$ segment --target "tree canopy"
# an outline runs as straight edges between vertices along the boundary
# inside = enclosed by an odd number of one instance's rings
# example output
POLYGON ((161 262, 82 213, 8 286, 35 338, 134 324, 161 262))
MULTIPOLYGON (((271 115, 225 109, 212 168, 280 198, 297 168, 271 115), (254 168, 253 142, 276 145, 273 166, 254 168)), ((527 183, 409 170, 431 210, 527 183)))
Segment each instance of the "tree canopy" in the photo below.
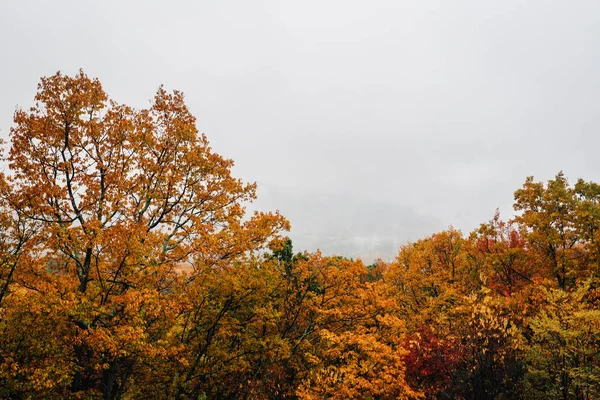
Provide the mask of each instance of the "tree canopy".
POLYGON ((499 213, 468 235, 452 227, 401 247, 393 262, 378 261, 368 266, 359 260, 306 252, 294 253, 292 241, 284 235, 290 223, 277 212, 246 213, 246 205, 256 198, 256 186, 231 176, 232 161, 214 153, 185 104, 183 93, 159 88, 149 108, 138 110, 110 99, 98 81, 81 72, 72 77, 58 74, 41 79, 32 108, 16 110, 7 155, 8 172, 0 175, 0 398, 207 399, 547 399, 594 399, 600 395, 600 185, 580 179, 572 186, 561 172, 545 184, 529 177, 515 193, 515 219, 503 220, 499 213))

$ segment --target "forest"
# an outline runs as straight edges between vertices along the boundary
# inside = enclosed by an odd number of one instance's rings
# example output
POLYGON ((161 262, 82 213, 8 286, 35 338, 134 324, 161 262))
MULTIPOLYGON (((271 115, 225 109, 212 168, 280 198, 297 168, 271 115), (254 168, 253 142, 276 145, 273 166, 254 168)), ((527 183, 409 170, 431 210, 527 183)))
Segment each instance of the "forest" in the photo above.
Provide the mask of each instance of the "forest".
POLYGON ((370 264, 344 257, 295 251, 287 234, 291 223, 277 212, 246 212, 246 206, 256 198, 256 185, 231 176, 232 161, 214 153, 187 107, 182 93, 159 88, 148 109, 136 109, 110 99, 98 81, 81 71, 72 77, 59 73, 41 79, 31 108, 17 109, 3 161, 7 167, 0 177, 0 398, 15 399, 503 399, 600 399, 600 184, 579 179, 573 184, 561 173, 545 183, 528 177, 514 193, 514 218, 504 220, 498 211, 471 233, 451 228, 399 247, 395 260, 370 264))

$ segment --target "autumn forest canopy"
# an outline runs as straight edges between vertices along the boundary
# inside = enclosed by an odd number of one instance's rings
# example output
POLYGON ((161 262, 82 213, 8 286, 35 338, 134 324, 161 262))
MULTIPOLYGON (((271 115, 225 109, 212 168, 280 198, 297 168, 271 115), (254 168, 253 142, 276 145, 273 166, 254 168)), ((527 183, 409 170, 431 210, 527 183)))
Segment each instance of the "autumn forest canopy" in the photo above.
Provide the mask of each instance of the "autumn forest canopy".
POLYGON ((232 161, 215 153, 198 129, 181 92, 159 88, 148 109, 135 109, 110 99, 99 82, 80 71, 76 76, 55 75, 41 79, 32 108, 17 109, 3 161, 8 167, 0 177, 0 398, 217 399, 600 399, 600 184, 579 179, 573 184, 561 173, 546 183, 529 177, 514 194, 515 217, 506 221, 497 213, 470 234, 451 228, 400 247, 394 260, 366 265, 360 260, 295 251, 286 235, 291 225, 279 212, 246 212, 245 206, 256 197, 256 186, 231 176, 232 161))

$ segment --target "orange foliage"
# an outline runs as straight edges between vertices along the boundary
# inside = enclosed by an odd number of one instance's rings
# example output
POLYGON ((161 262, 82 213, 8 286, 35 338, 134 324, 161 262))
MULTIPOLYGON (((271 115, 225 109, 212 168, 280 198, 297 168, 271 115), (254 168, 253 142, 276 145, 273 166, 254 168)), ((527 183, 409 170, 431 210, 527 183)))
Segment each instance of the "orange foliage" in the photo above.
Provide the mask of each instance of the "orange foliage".
POLYGON ((359 260, 307 252, 294 255, 291 240, 281 235, 290 225, 279 213, 245 213, 245 205, 256 198, 256 186, 230 176, 233 162, 213 152, 185 104, 183 94, 159 88, 149 108, 139 110, 111 101, 98 80, 81 73, 71 77, 58 74, 41 80, 33 107, 15 113, 8 156, 10 172, 0 175, 0 398, 320 399, 497 398, 596 398, 600 394, 598 341, 600 337, 599 289, 600 263, 600 185, 580 180, 572 187, 561 173, 546 184, 529 179, 515 194, 516 218, 503 222, 498 215, 467 236, 452 228, 403 246, 391 264, 380 260, 367 267, 359 260))

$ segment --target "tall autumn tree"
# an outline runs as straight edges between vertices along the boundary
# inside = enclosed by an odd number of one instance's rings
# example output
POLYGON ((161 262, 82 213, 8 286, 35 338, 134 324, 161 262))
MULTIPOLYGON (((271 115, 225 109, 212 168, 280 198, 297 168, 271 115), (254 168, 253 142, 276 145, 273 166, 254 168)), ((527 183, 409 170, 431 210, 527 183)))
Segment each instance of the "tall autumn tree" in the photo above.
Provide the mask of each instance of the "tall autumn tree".
POLYGON ((10 369, 2 365, 2 375, 13 393, 61 393, 64 397, 99 394, 106 398, 117 398, 126 391, 128 379, 135 376, 138 367, 157 357, 168 357, 176 352, 169 345, 173 327, 193 312, 194 300, 182 301, 184 297, 194 295, 196 278, 206 268, 226 268, 263 247, 289 223, 278 214, 260 213, 245 218, 244 203, 254 199, 256 187, 231 176, 232 162, 213 152, 206 137, 199 133, 181 92, 168 93, 161 86, 148 109, 137 110, 109 99, 99 81, 81 72, 74 76, 56 75, 41 79, 33 108, 15 112, 8 160, 11 171, 5 198, 10 214, 38 227, 31 239, 36 243, 27 253, 28 262, 9 272, 21 296, 14 299, 20 311, 5 315, 1 360, 11 360, 10 369), (27 350, 32 350, 41 361, 29 379, 11 371, 26 371, 27 350), (19 341, 24 328, 42 337, 38 343, 29 343, 29 349, 12 345, 19 341))
POLYGON ((579 254, 581 249, 578 245, 582 242, 582 238, 576 228, 575 217, 579 205, 573 189, 569 184, 562 172, 545 185, 541 182, 535 182, 532 177, 528 177, 523 187, 515 192, 514 210, 521 213, 514 220, 525 228, 525 237, 530 247, 535 254, 540 269, 547 271, 548 275, 556 279, 558 285, 562 290, 573 285, 577 274, 579 254))

